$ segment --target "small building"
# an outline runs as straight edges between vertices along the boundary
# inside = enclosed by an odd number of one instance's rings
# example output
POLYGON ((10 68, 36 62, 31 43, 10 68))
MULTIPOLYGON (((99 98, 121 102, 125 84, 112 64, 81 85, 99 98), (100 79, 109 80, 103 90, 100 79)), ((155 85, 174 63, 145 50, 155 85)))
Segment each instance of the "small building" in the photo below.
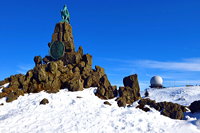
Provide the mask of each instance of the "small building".
POLYGON ((150 88, 163 88, 163 81, 162 77, 158 76, 153 76, 150 81, 150 85, 151 83, 150 88))

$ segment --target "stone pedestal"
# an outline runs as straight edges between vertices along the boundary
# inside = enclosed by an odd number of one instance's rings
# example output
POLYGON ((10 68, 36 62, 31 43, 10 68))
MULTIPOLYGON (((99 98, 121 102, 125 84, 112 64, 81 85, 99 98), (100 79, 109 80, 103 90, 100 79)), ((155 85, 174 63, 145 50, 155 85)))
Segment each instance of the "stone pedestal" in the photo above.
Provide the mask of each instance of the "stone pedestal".
POLYGON ((56 41, 60 41, 64 43, 65 45, 65 52, 74 52, 75 50, 74 42, 73 38, 72 29, 71 25, 65 22, 59 22, 61 23, 57 23, 55 27, 54 32, 52 36, 52 42, 56 41))

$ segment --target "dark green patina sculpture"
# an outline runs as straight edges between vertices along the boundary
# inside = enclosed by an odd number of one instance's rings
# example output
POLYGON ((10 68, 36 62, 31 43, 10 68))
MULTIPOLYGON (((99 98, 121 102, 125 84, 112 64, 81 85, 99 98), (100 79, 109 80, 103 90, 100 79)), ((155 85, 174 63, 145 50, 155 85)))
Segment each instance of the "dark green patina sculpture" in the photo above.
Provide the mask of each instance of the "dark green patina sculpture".
POLYGON ((70 23, 70 15, 66 5, 65 4, 63 10, 61 10, 61 14, 62 20, 61 22, 65 22, 70 23))
POLYGON ((50 48, 50 55, 53 59, 57 60, 62 57, 63 57, 64 53, 65 47, 63 43, 59 41, 54 41, 56 42, 52 42, 50 48))

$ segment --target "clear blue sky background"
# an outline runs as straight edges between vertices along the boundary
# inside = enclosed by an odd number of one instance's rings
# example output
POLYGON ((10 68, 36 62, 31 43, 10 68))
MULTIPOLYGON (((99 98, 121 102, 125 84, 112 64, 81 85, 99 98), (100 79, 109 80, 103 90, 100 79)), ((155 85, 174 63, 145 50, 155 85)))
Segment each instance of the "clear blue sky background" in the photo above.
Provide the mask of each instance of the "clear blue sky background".
POLYGON ((164 79, 165 86, 169 86, 189 84, 200 84, 200 0, 121 0, 3 0, 0 5, 0 38, 1 54, 0 59, 1 63, 0 68, 0 80, 4 79, 12 74, 23 73, 34 66, 33 57, 37 55, 44 56, 48 54, 48 43, 51 39, 55 24, 61 20, 60 11, 64 4, 67 3, 71 16, 71 24, 73 28, 73 32, 76 48, 83 45, 84 52, 93 55, 93 64, 104 67, 112 84, 121 85, 123 77, 136 73, 138 74, 141 88, 148 87, 150 78, 155 75, 161 75, 164 79))

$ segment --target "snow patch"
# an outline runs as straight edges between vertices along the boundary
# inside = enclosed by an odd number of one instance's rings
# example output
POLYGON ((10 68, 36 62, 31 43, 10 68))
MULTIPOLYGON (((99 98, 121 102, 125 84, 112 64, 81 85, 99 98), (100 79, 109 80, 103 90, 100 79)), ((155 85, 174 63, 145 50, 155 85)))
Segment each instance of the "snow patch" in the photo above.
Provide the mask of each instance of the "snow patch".
MULTIPOLYGON (((0 106, 0 132, 4 132, 8 133, 13 132, 17 133, 24 132, 34 133, 35 132, 46 132, 50 133, 59 132, 86 132, 91 133, 95 132, 100 133, 116 133, 120 132, 127 133, 131 132, 140 133, 180 133, 185 132, 196 133, 200 132, 200 131, 197 127, 199 126, 199 121, 195 121, 196 123, 191 122, 195 122, 191 120, 174 120, 159 114, 161 113, 153 109, 149 112, 145 112, 139 109, 134 108, 138 103, 134 103, 131 107, 121 108, 118 107, 115 99, 110 100, 106 100, 113 105, 110 106, 103 104, 105 100, 100 99, 94 95, 95 88, 89 88, 79 92, 70 92, 65 89, 55 94, 49 94, 45 92, 41 92, 36 94, 25 94, 25 96, 21 96, 16 100, 11 103, 6 103, 2 106, 0 106), (43 98, 47 98, 49 100, 49 104, 45 105, 38 105, 43 98)), ((0 99, 0 102, 5 102, 4 99, 0 99)))

